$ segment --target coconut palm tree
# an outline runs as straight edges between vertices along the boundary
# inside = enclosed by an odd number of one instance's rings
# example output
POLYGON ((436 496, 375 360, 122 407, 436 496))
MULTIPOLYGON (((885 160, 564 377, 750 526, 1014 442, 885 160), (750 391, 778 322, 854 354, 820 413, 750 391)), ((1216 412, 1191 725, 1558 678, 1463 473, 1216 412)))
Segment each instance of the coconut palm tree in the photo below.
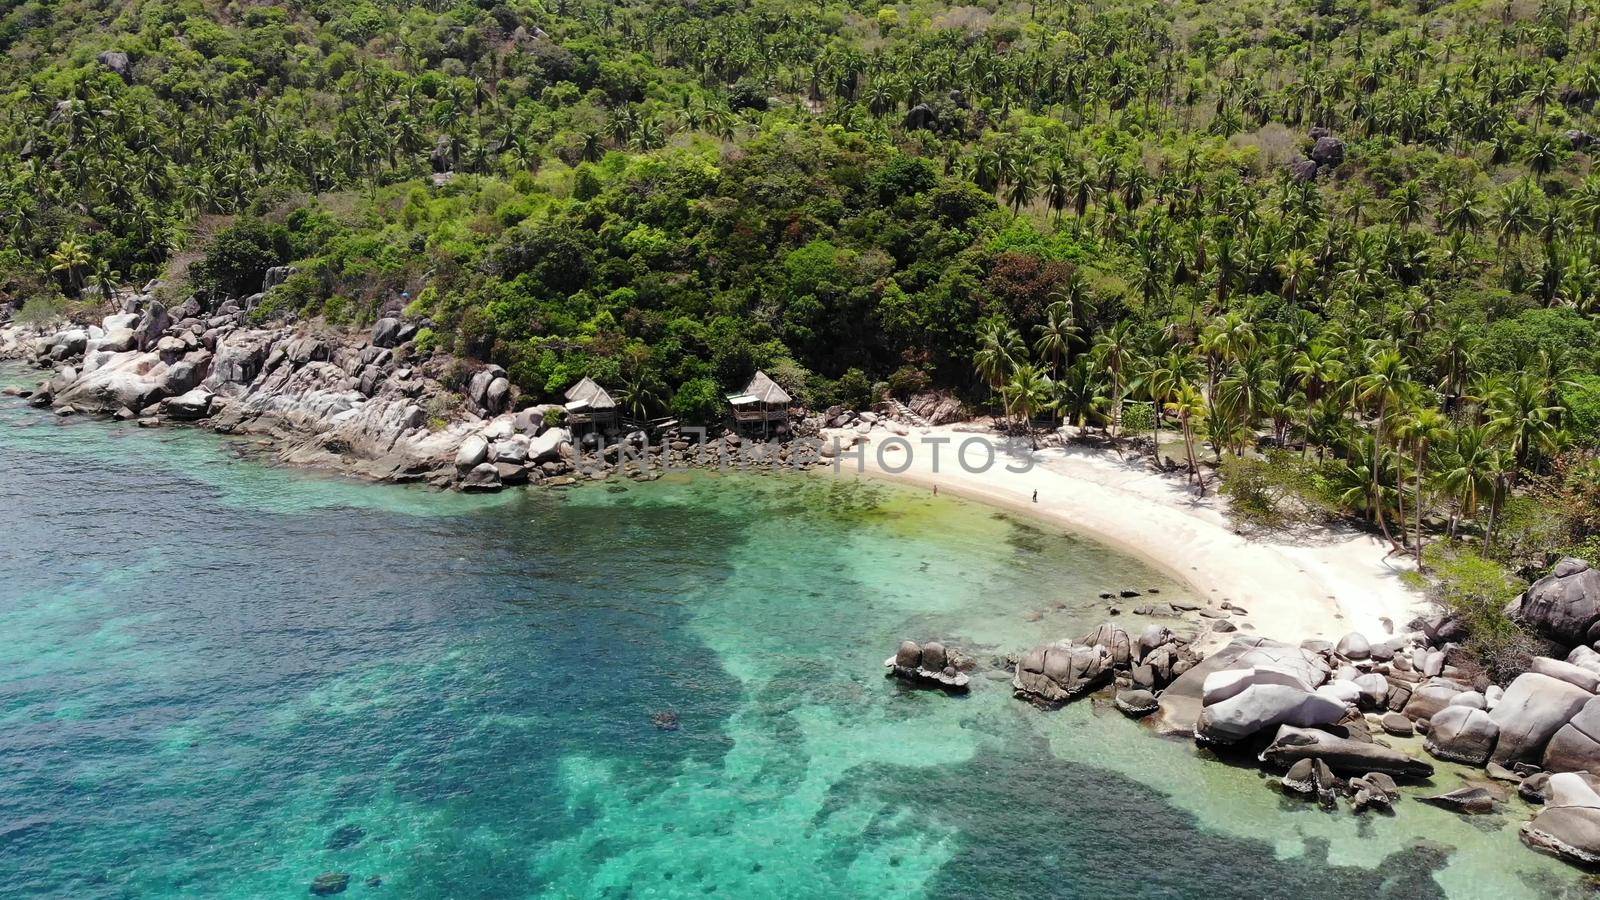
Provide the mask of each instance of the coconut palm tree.
POLYGON ((1398 441, 1410 444, 1412 456, 1413 482, 1414 544, 1415 556, 1419 570, 1423 568, 1423 554, 1424 536, 1422 528, 1423 511, 1425 506, 1424 487, 1427 477, 1430 449, 1434 444, 1447 438, 1449 434, 1449 421, 1442 411, 1431 407, 1409 409, 1396 421, 1395 436, 1398 441))
POLYGON ((1190 478, 1197 487, 1201 496, 1205 496, 1205 483, 1199 472, 1196 451, 1196 433, 1204 419, 1207 405, 1200 389, 1191 380, 1184 380, 1176 385, 1171 398, 1166 405, 1166 410, 1176 418, 1182 433, 1190 478))
POLYGON ((1398 407, 1409 387, 1410 368, 1398 351, 1391 347, 1379 345, 1372 349, 1367 372, 1356 379, 1357 398, 1375 407, 1370 470, 1371 486, 1374 495, 1371 507, 1381 531, 1392 544, 1396 543, 1383 516, 1383 504, 1378 495, 1381 490, 1382 463, 1381 454, 1386 439, 1389 415, 1398 407))
POLYGON ((1015 367, 1002 389, 1002 394, 1008 415, 1027 430, 1033 449, 1037 449, 1036 435, 1031 423, 1039 412, 1050 404, 1052 392, 1051 380, 1041 367, 1030 363, 1026 363, 1015 367))
POLYGON ((1082 331, 1073 318, 1070 304, 1064 301, 1056 301, 1047 306, 1045 321, 1037 327, 1038 336, 1034 344, 1033 351, 1050 362, 1052 375, 1059 378, 1061 363, 1069 356, 1072 343, 1080 336, 1082 331))

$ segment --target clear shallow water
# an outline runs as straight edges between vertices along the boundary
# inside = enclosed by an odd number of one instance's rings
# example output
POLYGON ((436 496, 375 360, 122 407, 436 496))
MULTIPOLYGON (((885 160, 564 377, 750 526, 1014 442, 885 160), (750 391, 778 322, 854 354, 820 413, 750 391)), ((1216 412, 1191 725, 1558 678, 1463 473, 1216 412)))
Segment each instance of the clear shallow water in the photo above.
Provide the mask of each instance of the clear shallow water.
POLYGON ((0 400, 0 892, 90 897, 301 896, 319 872, 351 872, 350 897, 899 896, 1536 897, 1577 891, 1571 872, 1522 848, 1502 818, 1468 820, 1405 800, 1393 818, 1327 814, 1280 798, 1252 771, 1204 759, 1088 702, 1047 714, 1011 700, 1003 682, 982 677, 965 700, 905 689, 880 674, 898 638, 940 636, 987 657, 1089 629, 1105 616, 1097 591, 1129 585, 1184 591, 1135 561, 966 503, 890 487, 811 478, 692 478, 643 486, 473 498, 343 482, 243 462, 216 436, 56 418, 0 400), (681 729, 657 730, 652 713, 676 710, 681 729))

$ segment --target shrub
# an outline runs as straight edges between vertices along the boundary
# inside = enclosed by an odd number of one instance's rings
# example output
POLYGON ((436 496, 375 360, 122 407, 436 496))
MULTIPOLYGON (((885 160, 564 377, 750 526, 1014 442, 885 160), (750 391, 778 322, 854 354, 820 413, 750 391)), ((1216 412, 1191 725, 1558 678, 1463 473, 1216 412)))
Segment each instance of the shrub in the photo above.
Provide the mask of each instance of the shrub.
POLYGON ((708 378, 701 377, 685 382, 674 395, 671 405, 673 415, 686 423, 697 425, 709 425, 721 420, 723 415, 725 400, 716 382, 708 378))
POLYGON ((245 296, 259 291, 267 269, 284 262, 288 254, 288 232, 281 226, 258 219, 244 219, 218 232, 212 240, 204 257, 190 268, 189 277, 194 287, 199 291, 228 296, 245 296))
POLYGON ((1537 643, 1504 613, 1504 608, 1528 585, 1499 564, 1478 554, 1464 545, 1451 545, 1440 542, 1425 549, 1425 559, 1434 577, 1427 594, 1447 611, 1462 618, 1471 634, 1467 647, 1482 659, 1492 678, 1500 682, 1514 677, 1526 668, 1529 658, 1537 652, 1537 643))
POLYGON ((1153 432, 1155 423, 1154 408, 1152 404, 1139 402, 1130 402, 1125 405, 1122 413, 1121 424, 1122 433, 1126 436, 1132 436, 1141 435, 1153 432))
POLYGON ((1223 455, 1221 493, 1229 497, 1229 515, 1238 523, 1272 528, 1329 514, 1331 508, 1322 494, 1319 465, 1292 452, 1273 450, 1260 457, 1223 455))
POLYGON ((68 311, 68 304, 65 298, 58 294, 51 293, 34 296, 26 301, 15 316, 15 322, 19 325, 31 327, 40 327, 52 325, 66 318, 68 311))

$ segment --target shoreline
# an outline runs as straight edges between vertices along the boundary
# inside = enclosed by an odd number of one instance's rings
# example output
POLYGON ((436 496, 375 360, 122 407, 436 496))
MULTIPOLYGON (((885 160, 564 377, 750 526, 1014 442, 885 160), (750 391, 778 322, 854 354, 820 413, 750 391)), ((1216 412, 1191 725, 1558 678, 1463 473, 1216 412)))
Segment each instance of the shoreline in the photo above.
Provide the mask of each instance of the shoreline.
MULTIPOLYGON (((1401 574, 1412 569, 1397 557, 1387 557, 1381 541, 1350 528, 1320 528, 1294 542, 1235 533, 1214 494, 1200 499, 1180 480, 1116 458, 1109 452, 1080 447, 1003 450, 1014 462, 1030 456, 1034 465, 1026 472, 1007 471, 1004 457, 985 472, 974 473, 955 463, 953 448, 970 437, 994 438, 993 432, 966 430, 972 426, 944 426, 916 430, 909 461, 902 450, 883 453, 889 468, 880 465, 878 443, 869 439, 856 448, 863 451, 862 462, 844 458, 827 476, 882 479, 942 491, 1021 515, 1087 538, 1138 559, 1190 586, 1198 597, 1215 607, 1225 601, 1248 611, 1237 619, 1240 631, 1295 642, 1310 639, 1334 641, 1353 631, 1381 639, 1403 633, 1408 622, 1430 610, 1425 598, 1403 585, 1401 574), (918 438, 947 438, 936 472, 928 448, 916 448, 918 438)), ((1230 634, 1205 631, 1201 641, 1209 646, 1227 642, 1230 634)))
MULTIPOLYGON (((228 309, 209 319, 193 300, 171 314, 151 296, 137 296, 123 305, 142 311, 107 316, 102 323, 31 338, 16 328, 0 328, 0 356, 28 358, 49 373, 29 403, 69 412, 107 413, 144 424, 185 423, 224 433, 271 437, 280 461, 385 481, 425 481, 436 487, 486 492, 526 483, 568 484, 623 474, 621 446, 586 448, 571 431, 542 422, 550 404, 527 407, 497 367, 484 367, 459 394, 408 357, 403 324, 383 319, 369 335, 247 326, 243 311, 228 309)), ((1379 540, 1346 527, 1308 529, 1293 538, 1248 536, 1234 530, 1218 497, 1198 498, 1180 479, 1114 458, 1112 452, 1075 445, 1034 451, 972 425, 913 428, 875 415, 830 413, 803 423, 821 431, 818 453, 783 446, 754 464, 762 468, 821 468, 946 490, 1078 533, 1142 561, 1190 586, 1200 604, 1201 644, 1217 646, 1234 630, 1286 640, 1336 640, 1353 631, 1384 640, 1428 610, 1422 598, 1400 582, 1410 562, 1387 556, 1379 540), (984 442, 990 465, 979 472, 957 462, 957 448, 972 438, 984 442), (847 441, 836 460, 829 451, 835 436, 847 441)), ((674 435, 640 443, 650 463, 710 466, 742 442, 732 433, 696 446, 674 435)))

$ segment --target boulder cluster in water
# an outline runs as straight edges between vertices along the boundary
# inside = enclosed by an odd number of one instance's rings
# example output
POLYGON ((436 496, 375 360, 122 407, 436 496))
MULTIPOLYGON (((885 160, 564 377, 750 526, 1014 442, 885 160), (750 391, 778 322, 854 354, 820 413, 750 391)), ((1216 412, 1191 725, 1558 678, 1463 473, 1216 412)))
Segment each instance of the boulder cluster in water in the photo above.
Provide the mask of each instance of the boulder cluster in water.
POLYGON ((888 674, 921 685, 934 686, 957 692, 964 692, 968 689, 970 678, 967 673, 975 666, 975 660, 954 648, 948 648, 940 641, 928 641, 920 644, 906 639, 898 647, 895 655, 884 661, 888 674))
MULTIPOLYGON (((1600 652, 1600 573, 1581 560, 1565 559, 1506 610, 1532 631, 1564 649, 1564 658, 1537 656, 1508 685, 1497 685, 1463 644, 1468 636, 1464 622, 1447 614, 1418 619, 1402 634, 1375 642, 1356 632, 1334 642, 1311 640, 1292 645, 1257 636, 1240 636, 1203 659, 1183 636, 1153 624, 1136 638, 1116 623, 1106 623, 1084 636, 1037 646, 1016 660, 1011 685, 1016 697, 1050 708, 1114 686, 1114 706, 1129 717, 1155 716, 1162 733, 1186 735, 1220 753, 1248 753, 1270 771, 1283 773, 1279 783, 1286 792, 1336 807, 1343 797, 1355 812, 1389 809, 1400 797, 1398 783, 1424 781, 1434 774, 1434 764, 1390 745, 1389 739, 1422 735, 1425 753, 1446 762, 1485 768, 1486 780, 1513 786, 1523 798, 1544 808, 1520 829, 1526 844, 1582 866, 1600 866, 1600 652)), ((943 645, 906 642, 886 665, 900 677, 938 681, 946 658, 943 645)), ((1502 797, 1491 787, 1470 785, 1419 800, 1466 815, 1499 809, 1502 797)))

